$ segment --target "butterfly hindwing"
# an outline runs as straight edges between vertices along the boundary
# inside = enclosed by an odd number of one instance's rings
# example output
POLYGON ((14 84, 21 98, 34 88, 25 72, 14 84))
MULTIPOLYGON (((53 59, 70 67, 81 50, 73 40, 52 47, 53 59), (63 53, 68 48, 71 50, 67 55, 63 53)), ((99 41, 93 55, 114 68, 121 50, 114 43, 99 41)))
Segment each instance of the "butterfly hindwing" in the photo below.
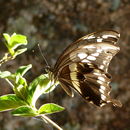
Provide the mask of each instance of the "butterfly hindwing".
POLYGON ((92 65, 86 65, 81 63, 77 63, 77 64, 74 63, 70 65, 65 67, 66 68, 70 69, 69 73, 64 72, 66 71, 61 71, 61 75, 62 75, 59 79, 60 82, 62 87, 67 86, 72 88, 78 92, 85 100, 90 102, 98 106, 102 106, 106 104, 112 102, 116 107, 116 105, 119 106, 120 104, 120 102, 111 98, 109 94, 110 94, 111 88, 109 84, 109 83, 111 80, 111 79, 110 75, 105 73, 102 71, 95 68, 94 69, 92 65), (64 83, 64 86, 62 86, 62 83, 64 83))

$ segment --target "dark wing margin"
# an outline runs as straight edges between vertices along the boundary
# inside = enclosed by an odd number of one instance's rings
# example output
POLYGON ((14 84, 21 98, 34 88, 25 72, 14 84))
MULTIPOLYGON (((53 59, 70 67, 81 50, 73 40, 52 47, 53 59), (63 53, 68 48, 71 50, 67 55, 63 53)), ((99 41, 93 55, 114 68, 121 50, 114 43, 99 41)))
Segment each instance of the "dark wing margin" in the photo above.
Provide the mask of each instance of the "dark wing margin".
POLYGON ((116 44, 118 41, 120 37, 120 34, 118 32, 110 30, 105 30, 107 31, 100 31, 89 34, 83 37, 76 41, 78 42, 84 40, 88 40, 90 42, 108 42, 114 44, 116 44))

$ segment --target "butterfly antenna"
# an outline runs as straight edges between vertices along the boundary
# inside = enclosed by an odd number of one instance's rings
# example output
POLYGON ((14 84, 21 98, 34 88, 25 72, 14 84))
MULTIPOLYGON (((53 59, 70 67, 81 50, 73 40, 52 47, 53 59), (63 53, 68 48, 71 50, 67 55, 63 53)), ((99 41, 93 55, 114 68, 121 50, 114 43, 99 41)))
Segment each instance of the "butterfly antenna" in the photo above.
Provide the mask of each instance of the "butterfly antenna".
POLYGON ((39 44, 37 44, 41 54, 47 66, 49 66, 49 65, 45 57, 42 52, 41 48, 39 44))
MULTIPOLYGON (((45 61, 46 65, 49 66, 49 65, 44 55, 43 54, 39 44, 38 43, 38 47, 42 56, 45 61)), ((49 98, 50 96, 51 97, 50 91, 49 93, 49 98)), ((51 99, 50 103, 51 101, 52 103, 52 98, 50 98, 51 99)), ((52 86, 52 81, 51 84, 50 86, 52 86)), ((51 105, 50 106, 51 108, 51 105)))

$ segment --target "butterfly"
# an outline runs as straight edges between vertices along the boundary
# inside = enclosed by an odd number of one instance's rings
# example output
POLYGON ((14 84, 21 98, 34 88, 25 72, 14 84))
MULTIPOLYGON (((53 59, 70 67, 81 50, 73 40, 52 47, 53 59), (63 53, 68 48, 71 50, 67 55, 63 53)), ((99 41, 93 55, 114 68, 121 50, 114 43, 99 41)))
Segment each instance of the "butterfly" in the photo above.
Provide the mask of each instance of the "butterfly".
POLYGON ((108 72, 108 67, 111 60, 119 51, 121 49, 115 44, 118 42, 120 35, 118 32, 110 30, 104 30, 106 31, 101 31, 92 33, 85 36, 79 39, 68 46, 63 52, 58 59, 53 69, 53 71, 51 71, 51 77, 53 77, 54 81, 58 81, 61 86, 69 96, 73 97, 74 95, 73 90, 74 90, 78 93, 87 101, 97 106, 101 107, 109 103, 111 103, 115 106, 121 107, 123 105, 118 100, 111 98, 110 94, 111 90, 110 81, 111 83, 111 77, 109 73, 108 72))

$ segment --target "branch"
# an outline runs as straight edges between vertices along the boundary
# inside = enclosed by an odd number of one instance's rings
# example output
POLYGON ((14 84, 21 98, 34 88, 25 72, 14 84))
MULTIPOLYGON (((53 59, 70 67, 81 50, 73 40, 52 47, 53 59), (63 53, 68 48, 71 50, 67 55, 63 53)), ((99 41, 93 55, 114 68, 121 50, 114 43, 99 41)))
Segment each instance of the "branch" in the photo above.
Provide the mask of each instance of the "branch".
POLYGON ((42 114, 41 117, 44 121, 45 120, 52 125, 59 130, 63 130, 63 129, 50 119, 46 116, 42 114))

